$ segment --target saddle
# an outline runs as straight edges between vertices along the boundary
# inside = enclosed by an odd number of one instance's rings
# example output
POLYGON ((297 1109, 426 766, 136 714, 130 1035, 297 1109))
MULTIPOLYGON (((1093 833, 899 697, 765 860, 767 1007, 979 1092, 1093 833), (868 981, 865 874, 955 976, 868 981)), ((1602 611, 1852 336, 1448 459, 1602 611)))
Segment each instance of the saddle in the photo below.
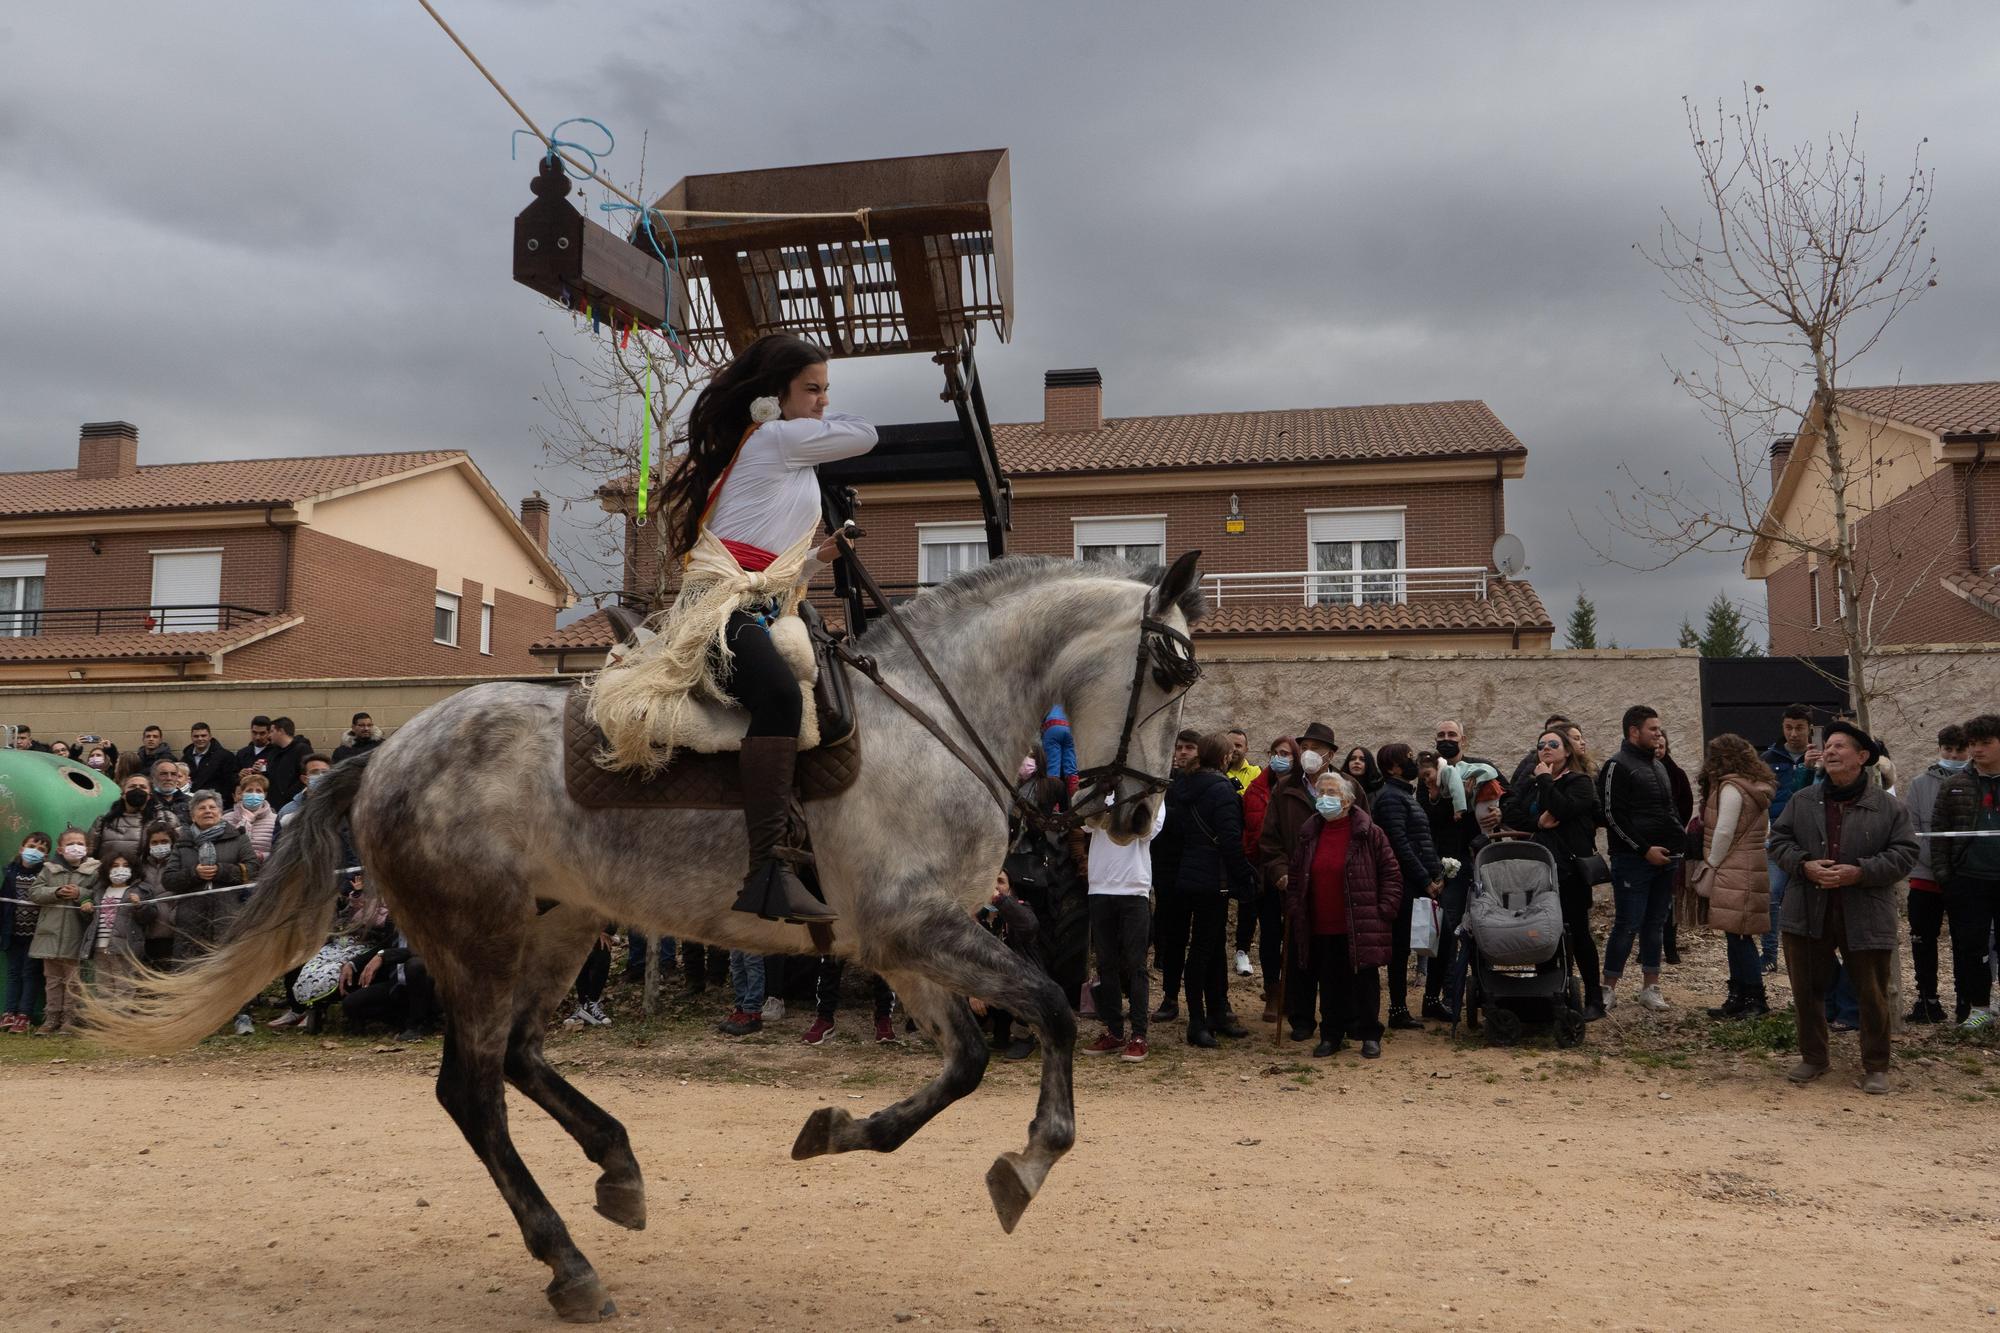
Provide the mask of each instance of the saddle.
MULTIPOLYGON (((605 769, 595 761, 607 743, 601 730, 589 720, 586 699, 573 690, 565 702, 563 729, 563 764, 565 784, 569 797, 586 808, 737 809, 742 806, 737 753, 678 749, 665 769, 651 777, 633 770, 605 769)), ((851 688, 833 639, 816 610, 803 601, 798 609, 807 631, 816 668, 811 697, 819 742, 798 755, 795 782, 800 800, 823 800, 845 791, 858 776, 861 753, 851 688)))

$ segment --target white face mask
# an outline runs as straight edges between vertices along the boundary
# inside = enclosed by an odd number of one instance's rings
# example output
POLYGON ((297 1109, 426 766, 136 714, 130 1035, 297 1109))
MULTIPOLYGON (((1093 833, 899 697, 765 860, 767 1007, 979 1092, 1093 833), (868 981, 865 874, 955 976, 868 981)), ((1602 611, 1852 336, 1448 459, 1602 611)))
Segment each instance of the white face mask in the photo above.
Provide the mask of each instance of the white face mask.
POLYGON ((1301 754, 1299 761, 1300 768, 1307 774, 1313 774, 1319 771, 1324 765, 1324 758, 1316 751, 1308 749, 1301 754))
POLYGON ((73 864, 80 862, 86 856, 86 847, 80 844, 65 844, 60 851, 64 860, 73 864))
POLYGON ((122 885, 129 882, 132 873, 129 868, 119 867, 109 871, 108 880, 115 885, 122 885))
POLYGON ((153 844, 148 846, 148 856, 154 859, 165 859, 171 852, 171 844, 153 844))

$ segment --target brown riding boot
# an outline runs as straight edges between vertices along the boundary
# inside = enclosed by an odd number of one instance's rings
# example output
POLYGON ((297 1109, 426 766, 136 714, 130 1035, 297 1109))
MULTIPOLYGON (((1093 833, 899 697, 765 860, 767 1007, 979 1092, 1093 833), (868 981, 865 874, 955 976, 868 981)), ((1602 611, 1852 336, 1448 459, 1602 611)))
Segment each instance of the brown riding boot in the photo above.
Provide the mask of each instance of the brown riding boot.
POLYGON ((786 833, 799 742, 793 737, 746 737, 740 750, 740 781, 749 851, 749 872, 733 909, 766 918, 804 924, 835 921, 838 915, 807 889, 777 852, 786 833))

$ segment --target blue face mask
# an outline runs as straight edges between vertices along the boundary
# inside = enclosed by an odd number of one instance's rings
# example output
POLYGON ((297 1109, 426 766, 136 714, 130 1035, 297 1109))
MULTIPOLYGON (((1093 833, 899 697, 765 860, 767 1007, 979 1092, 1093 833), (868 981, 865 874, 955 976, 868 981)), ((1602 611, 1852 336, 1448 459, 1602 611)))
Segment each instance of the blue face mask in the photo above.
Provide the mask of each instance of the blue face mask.
POLYGON ((19 858, 22 865, 29 868, 39 867, 45 861, 45 854, 42 850, 34 848, 23 848, 20 853, 19 858))
POLYGON ((1337 796, 1327 795, 1319 795, 1315 801, 1315 809, 1324 818, 1330 819, 1337 816, 1342 808, 1342 802, 1337 796))
POLYGON ((242 804, 246 809, 253 810, 261 808, 265 803, 266 798, 263 792, 250 791, 244 794, 242 798, 242 804))
POLYGON ((1938 764, 1948 771, 1955 772, 1962 771, 1968 766, 1969 760, 1963 759, 1939 759, 1938 764))
POLYGON ((1272 771, 1281 774, 1289 772, 1293 766, 1289 755, 1278 754, 1271 757, 1269 765, 1272 771))

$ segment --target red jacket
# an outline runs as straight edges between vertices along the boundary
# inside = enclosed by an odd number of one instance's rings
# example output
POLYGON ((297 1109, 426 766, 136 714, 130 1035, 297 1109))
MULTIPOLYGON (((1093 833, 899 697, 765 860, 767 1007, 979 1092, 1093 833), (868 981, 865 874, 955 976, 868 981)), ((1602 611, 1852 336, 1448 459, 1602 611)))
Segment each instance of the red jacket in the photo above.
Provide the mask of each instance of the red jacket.
POLYGON ((1265 815, 1271 796, 1270 782, 1271 772, 1269 767, 1262 769, 1243 794, 1243 842, 1245 854, 1254 867, 1260 864, 1258 845, 1263 829, 1265 815))
MULTIPOLYGON (((1350 963, 1356 968, 1386 966, 1390 963, 1393 931, 1403 899, 1403 885, 1397 857, 1386 835, 1365 811, 1357 808, 1347 815, 1352 827, 1344 884, 1349 920, 1348 943, 1350 963)), ((1311 931, 1310 870, 1324 820, 1316 812, 1301 828, 1291 856, 1285 902, 1287 932, 1295 964, 1303 967, 1307 961, 1311 931)))

